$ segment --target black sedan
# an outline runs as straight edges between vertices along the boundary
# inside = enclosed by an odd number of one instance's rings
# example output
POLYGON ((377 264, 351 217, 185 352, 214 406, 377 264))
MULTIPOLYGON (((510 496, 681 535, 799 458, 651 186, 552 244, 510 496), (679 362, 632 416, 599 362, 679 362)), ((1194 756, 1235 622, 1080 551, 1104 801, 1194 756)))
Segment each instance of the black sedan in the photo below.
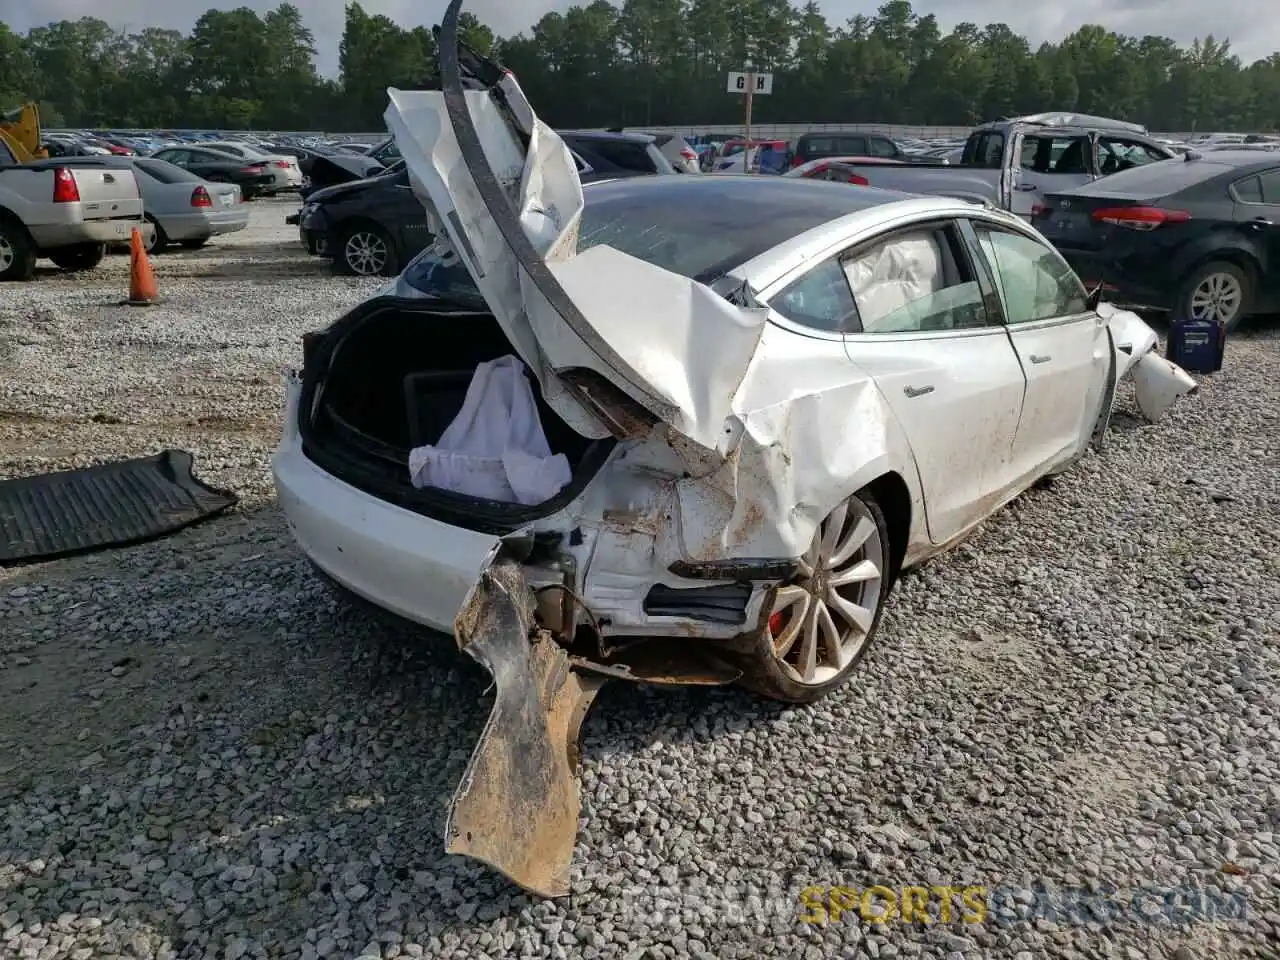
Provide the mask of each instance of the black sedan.
POLYGON ((1108 176, 1081 187, 1045 195, 1043 204, 1034 214, 1034 224, 1054 244, 1086 283, 1103 283, 1110 300, 1133 308, 1171 311, 1175 317, 1218 321, 1233 331, 1244 317, 1280 309, 1280 155, 1251 152, 1216 151, 1152 163, 1108 176))
POLYGON ((183 168, 207 181, 221 183, 233 183, 240 186, 242 198, 246 201, 251 200, 274 182, 274 177, 267 169, 265 163, 237 159, 226 154, 195 147, 173 147, 159 150, 152 156, 156 159, 163 160, 183 168))
POLYGON ((406 167, 402 161, 378 176, 325 188, 309 194, 298 216, 300 239, 311 253, 331 258, 336 272, 360 276, 395 276, 403 265, 431 242, 425 211, 412 192, 406 167))

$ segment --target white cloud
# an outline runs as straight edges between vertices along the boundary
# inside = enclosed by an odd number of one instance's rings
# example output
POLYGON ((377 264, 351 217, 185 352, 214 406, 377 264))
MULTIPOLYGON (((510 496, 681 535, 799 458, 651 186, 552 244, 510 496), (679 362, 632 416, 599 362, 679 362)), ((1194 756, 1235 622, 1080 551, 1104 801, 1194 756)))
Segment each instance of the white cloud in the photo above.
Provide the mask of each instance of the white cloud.
MULTIPOLYGON (((1260 15, 1264 0, 1217 0, 1211 4, 1196 0, 1065 0, 1036 4, 1020 0, 932 0, 932 4, 915 3, 918 12, 934 11, 945 30, 964 20, 978 23, 1005 22, 1035 43, 1058 39, 1085 23, 1103 23, 1110 29, 1139 36, 1149 34, 1169 36, 1184 44, 1209 34, 1233 40, 1233 49, 1247 62, 1280 50, 1280 20, 1260 15)), ((5 0, 3 19, 20 32, 48 21, 89 15, 101 17, 118 27, 134 29, 149 25, 189 30, 197 17, 212 5, 223 9, 246 5, 263 12, 275 6, 277 0, 171 0, 112 0, 108 6, 99 0, 5 0)), ((463 9, 473 13, 501 36, 528 29, 546 11, 567 9, 569 0, 467 0, 463 9)), ((345 4, 339 0, 294 0, 316 36, 322 70, 329 73, 336 71, 337 48, 342 29, 345 4)), ((362 0, 367 12, 385 14, 405 26, 437 24, 446 5, 445 0, 362 0)), ((819 0, 833 26, 858 13, 873 13, 880 0, 819 0)))

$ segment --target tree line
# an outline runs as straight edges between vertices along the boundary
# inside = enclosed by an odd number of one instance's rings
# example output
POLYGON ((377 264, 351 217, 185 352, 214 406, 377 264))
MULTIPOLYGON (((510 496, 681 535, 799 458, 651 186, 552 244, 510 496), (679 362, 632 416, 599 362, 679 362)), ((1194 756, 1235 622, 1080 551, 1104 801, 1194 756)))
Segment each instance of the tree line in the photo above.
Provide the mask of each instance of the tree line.
MULTIPOLYGON (((907 0, 887 0, 874 16, 858 16, 833 27, 814 0, 798 7, 785 0, 594 0, 561 13, 547 13, 529 31, 503 39, 465 12, 461 32, 471 46, 495 54, 514 71, 542 117, 557 126, 738 124, 742 118, 741 98, 726 93, 726 74, 749 62, 774 74, 774 92, 754 104, 757 121, 961 125, 1045 110, 1068 110, 1132 120, 1162 131, 1280 130, 1280 53, 1247 65, 1212 35, 1183 48, 1167 37, 1127 37, 1093 24, 1036 48, 1006 25, 962 23, 944 34, 933 14, 919 14, 907 0)), ((407 28, 348 2, 336 77, 323 76, 317 68, 315 38, 294 3, 284 2, 263 16, 248 8, 206 11, 188 34, 151 27, 125 33, 94 17, 59 21, 19 34, 0 22, 0 109, 35 100, 48 126, 371 131, 381 129, 387 87, 420 88, 432 78, 437 47, 429 27, 407 28)))

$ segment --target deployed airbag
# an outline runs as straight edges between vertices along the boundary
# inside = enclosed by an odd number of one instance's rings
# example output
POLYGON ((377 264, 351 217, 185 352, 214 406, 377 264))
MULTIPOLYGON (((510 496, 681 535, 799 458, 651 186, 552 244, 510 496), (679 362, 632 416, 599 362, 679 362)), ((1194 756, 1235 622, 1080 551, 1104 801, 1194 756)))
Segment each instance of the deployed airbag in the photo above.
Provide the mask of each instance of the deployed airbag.
POLYGON ((522 362, 510 355, 477 366, 461 409, 435 444, 414 448, 409 455, 410 480, 416 488, 431 487, 496 501, 536 504, 553 498, 571 479, 571 466, 563 454, 553 455, 538 416, 536 401, 522 362))
POLYGON ((912 317, 903 307, 936 293, 943 287, 943 263, 936 241, 929 234, 920 234, 899 239, 874 249, 848 262, 844 267, 858 307, 863 329, 867 332, 896 332, 899 327, 910 330, 912 317))

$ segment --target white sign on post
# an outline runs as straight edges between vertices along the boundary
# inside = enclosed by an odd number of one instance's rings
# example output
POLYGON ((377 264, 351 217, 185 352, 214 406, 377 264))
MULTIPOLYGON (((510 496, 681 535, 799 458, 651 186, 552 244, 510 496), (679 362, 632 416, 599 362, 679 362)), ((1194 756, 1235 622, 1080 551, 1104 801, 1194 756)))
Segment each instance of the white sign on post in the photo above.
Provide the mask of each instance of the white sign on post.
POLYGON ((756 96, 772 94, 773 75, 769 73, 763 73, 729 72, 727 92, 733 94, 745 94, 749 92, 756 96), (750 83, 751 89, 747 90, 750 83))

